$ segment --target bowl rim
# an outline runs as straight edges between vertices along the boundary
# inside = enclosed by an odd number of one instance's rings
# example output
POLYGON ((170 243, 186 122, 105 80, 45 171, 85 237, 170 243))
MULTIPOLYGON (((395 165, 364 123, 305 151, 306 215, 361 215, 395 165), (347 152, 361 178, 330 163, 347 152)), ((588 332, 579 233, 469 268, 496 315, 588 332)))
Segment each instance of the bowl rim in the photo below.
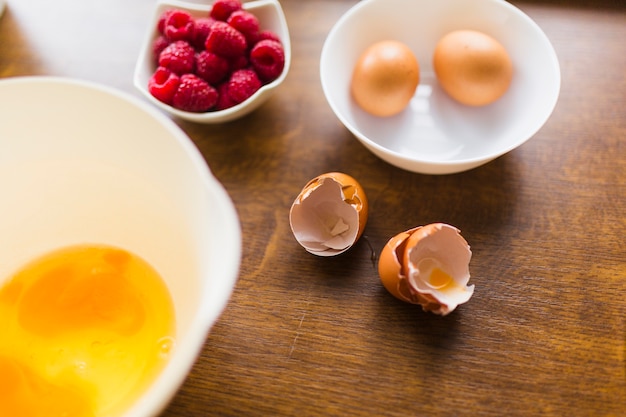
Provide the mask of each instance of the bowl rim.
POLYGON ((256 108, 268 98, 268 94, 281 85, 287 76, 291 65, 291 42, 287 22, 279 0, 253 0, 242 4, 244 10, 252 10, 262 7, 272 7, 276 10, 281 28, 284 35, 281 40, 285 54, 285 63, 281 75, 270 83, 262 85, 254 94, 243 102, 224 110, 201 112, 189 112, 181 110, 162 102, 151 95, 147 88, 147 80, 142 77, 151 60, 151 45, 157 34, 156 23, 161 13, 168 8, 178 8, 198 13, 210 12, 213 3, 206 4, 185 2, 180 0, 158 0, 155 5, 135 66, 133 81, 135 87, 145 98, 162 110, 182 119, 196 122, 213 123, 226 122, 245 115, 256 108))
MULTIPOLYGON (((522 145, 535 135, 545 124, 552 114, 559 99, 561 87, 561 79, 560 66, 556 52, 548 37, 537 23, 519 8, 505 1, 497 0, 477 0, 491 4, 492 7, 504 10, 520 19, 540 38, 551 59, 550 65, 554 68, 555 88, 546 112, 542 116, 532 130, 515 141, 486 155, 450 160, 436 160, 424 158, 415 155, 407 156, 400 152, 390 149, 367 137, 352 123, 342 114, 337 103, 332 99, 332 95, 328 81, 327 64, 329 52, 332 43, 344 26, 353 16, 373 3, 381 2, 385 0, 363 0, 349 8, 338 20, 329 31, 322 48, 320 62, 320 79, 325 97, 334 114, 341 122, 359 141, 380 158, 391 164, 403 169, 420 173, 431 174, 449 174, 468 170, 484 164, 497 158, 522 145)), ((426 4, 429 0, 423 0, 426 4)))

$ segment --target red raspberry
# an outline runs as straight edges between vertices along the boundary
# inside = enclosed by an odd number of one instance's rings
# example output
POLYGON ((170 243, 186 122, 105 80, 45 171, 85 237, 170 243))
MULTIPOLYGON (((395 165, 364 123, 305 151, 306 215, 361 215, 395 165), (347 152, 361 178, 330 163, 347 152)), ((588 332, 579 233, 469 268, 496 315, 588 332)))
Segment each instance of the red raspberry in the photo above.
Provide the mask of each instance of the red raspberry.
POLYGON ((217 86, 218 93, 219 95, 218 100, 215 106, 216 111, 223 110, 235 106, 237 103, 232 100, 229 94, 228 89, 228 82, 225 82, 217 86))
POLYGON ((195 20, 193 39, 192 43, 194 47, 198 50, 204 49, 207 36, 210 32, 212 26, 215 22, 215 19, 208 17, 200 17, 195 20))
POLYGON ((163 32, 166 38, 171 41, 184 40, 191 41, 194 33, 194 25, 195 23, 193 17, 186 11, 176 9, 171 11, 167 16, 164 23, 164 28, 163 32))
POLYGON ((158 62, 159 66, 163 66, 180 75, 193 72, 195 67, 195 51, 189 43, 185 41, 180 40, 172 43, 163 50, 159 56, 158 62))
POLYGON ((270 30, 261 30, 258 35, 257 40, 257 42, 263 40, 267 39, 276 41, 277 42, 281 43, 281 41, 278 35, 274 32, 270 30))
POLYGON ((240 0, 215 0, 212 6, 210 13, 210 17, 225 22, 232 13, 238 10, 242 9, 242 4, 240 0))
POLYGON ((230 71, 231 73, 237 70, 242 69, 243 69, 249 66, 249 60, 247 56, 245 55, 242 55, 229 59, 229 63, 230 71))
POLYGON ((177 90, 180 83, 180 79, 179 76, 168 69, 164 67, 158 67, 148 82, 148 90, 157 99, 167 104, 171 104, 173 97, 177 90))
POLYGON ((170 43, 165 37, 161 35, 156 38, 153 42, 152 47, 152 54, 154 58, 154 60, 158 65, 158 60, 161 53, 170 43))
POLYGON ((172 99, 172 105, 176 108, 184 111, 195 112, 204 112, 209 110, 216 105, 218 97, 217 90, 211 86, 205 81, 193 74, 185 74, 180 77, 180 83, 177 90, 172 99))
POLYGON ((267 83, 276 79, 282 73, 285 62, 285 57, 284 50, 281 43, 269 39, 258 42, 252 49, 250 53, 250 59, 252 66, 257 73, 260 79, 267 83))
POLYGON ((229 72, 229 63, 227 59, 207 50, 199 52, 196 56, 196 74, 210 84, 215 86, 216 85, 226 78, 229 72))
POLYGON ((172 9, 168 9, 161 13, 161 14, 158 19, 157 28, 157 29, 160 34, 164 34, 164 32, 166 21, 170 14, 174 12, 176 10, 172 9))
POLYGON ((250 97, 260 88, 262 84, 254 70, 250 69, 242 69, 233 72, 227 84, 227 90, 228 98, 237 104, 241 103, 250 97))
POLYGON ((243 34, 226 23, 219 21, 214 23, 206 40, 205 46, 207 50, 226 57, 235 57, 244 54, 247 48, 246 40, 243 34))
POLYGON ((244 10, 237 10, 231 14, 227 21, 228 24, 243 34, 247 41, 248 45, 252 45, 257 39, 259 33, 260 27, 259 21, 257 17, 251 13, 244 10))

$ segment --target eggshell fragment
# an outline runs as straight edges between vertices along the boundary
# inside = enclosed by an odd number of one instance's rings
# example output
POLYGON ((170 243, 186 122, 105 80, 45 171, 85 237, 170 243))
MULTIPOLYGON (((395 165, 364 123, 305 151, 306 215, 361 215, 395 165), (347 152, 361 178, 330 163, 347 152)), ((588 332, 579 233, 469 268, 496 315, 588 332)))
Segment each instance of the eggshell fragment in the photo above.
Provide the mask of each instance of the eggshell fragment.
POLYGON ((290 209, 290 225, 293 233, 298 243, 311 253, 320 256, 333 256, 345 252, 357 241, 362 234, 367 221, 368 209, 368 202, 363 188, 352 176, 337 172, 332 172, 318 176, 307 183, 295 200, 290 209))
POLYGON ((424 311, 430 311, 436 314, 447 315, 459 305, 468 301, 474 292, 474 285, 467 286, 470 278, 469 265, 472 253, 468 244, 457 228, 443 223, 436 223, 425 226, 410 229, 391 238, 382 250, 378 266, 381 282, 390 293, 402 301, 421 305, 424 311))

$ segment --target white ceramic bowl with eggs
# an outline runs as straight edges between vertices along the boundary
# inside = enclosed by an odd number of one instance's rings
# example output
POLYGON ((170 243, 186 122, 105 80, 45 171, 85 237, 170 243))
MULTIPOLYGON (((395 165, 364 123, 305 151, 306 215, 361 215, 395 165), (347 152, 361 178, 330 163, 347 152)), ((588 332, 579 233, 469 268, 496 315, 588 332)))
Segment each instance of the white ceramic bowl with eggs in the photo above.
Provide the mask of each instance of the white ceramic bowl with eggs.
POLYGON ((363 0, 347 11, 336 23, 329 33, 322 49, 320 67, 322 88, 330 107, 341 122, 366 148, 385 161, 405 170, 427 174, 447 174, 465 171, 482 165, 518 147, 532 137, 547 121, 557 102, 560 89, 560 69, 556 54, 547 36, 535 22, 518 8, 502 0, 363 0), (433 67, 433 55, 437 42, 447 33, 462 29, 476 30, 491 36, 505 47, 513 63, 513 77, 507 92, 495 102, 482 107, 471 107, 456 102, 440 88, 433 67), (401 113, 388 117, 377 117, 365 112, 354 101, 350 92, 352 72, 359 57, 370 45, 383 40, 394 40, 406 44, 417 58, 420 68, 420 83, 408 106, 401 113))
POLYGON ((152 52, 152 44, 158 35, 157 24, 159 18, 164 11, 171 9, 178 9, 186 11, 195 17, 207 17, 210 11, 213 3, 197 3, 172 0, 161 0, 156 3, 153 15, 148 23, 148 29, 136 64, 133 81, 136 88, 155 106, 175 117, 189 121, 207 124, 223 123, 240 118, 255 110, 269 99, 284 81, 290 69, 291 57, 291 47, 288 26, 279 0, 255 0, 248 2, 243 2, 243 9, 252 13, 259 19, 260 30, 271 30, 279 37, 284 48, 285 62, 281 75, 273 81, 264 85, 248 99, 232 107, 220 111, 194 112, 182 111, 160 101, 151 95, 148 89, 148 81, 156 69, 152 52))
POLYGON ((192 142, 172 120, 141 99, 93 83, 53 77, 17 77, 0 80, 0 194, 3 202, 0 206, 0 285, 25 264, 41 255, 62 247, 91 243, 120 247, 141 257, 156 270, 163 279, 171 295, 175 312, 175 346, 165 367, 144 393, 135 400, 124 416, 143 417, 158 415, 182 384, 203 346, 209 331, 227 304, 238 275, 241 247, 240 225, 235 209, 225 190, 210 171, 204 159, 192 142))

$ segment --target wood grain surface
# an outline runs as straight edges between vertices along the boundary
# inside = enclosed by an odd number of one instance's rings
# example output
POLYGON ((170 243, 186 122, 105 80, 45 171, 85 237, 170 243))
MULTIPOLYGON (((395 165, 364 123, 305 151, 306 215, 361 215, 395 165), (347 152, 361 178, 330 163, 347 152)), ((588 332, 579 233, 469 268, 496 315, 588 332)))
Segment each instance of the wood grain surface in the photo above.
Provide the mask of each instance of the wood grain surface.
MULTIPOLYGON (((528 143, 486 165, 464 173, 441 176, 420 175, 395 168, 369 153, 335 118, 322 93, 319 77, 319 56, 328 30, 356 0, 281 0, 292 37, 292 68, 283 87, 267 103, 244 119, 217 126, 177 122, 193 140, 235 203, 243 229, 243 254, 240 277, 228 306, 214 327, 190 375, 162 416, 626 416, 626 43, 626 4, 622 1, 539 1, 513 2, 539 24, 554 45, 561 66, 562 86, 559 102, 545 126, 528 143), (388 238, 408 228, 439 221, 458 226, 472 247, 471 275, 476 288, 473 298, 446 318, 428 314, 389 295, 379 282, 375 259, 388 238), (309 255, 295 242, 288 223, 289 206, 307 181, 322 173, 336 170, 351 174, 365 187, 370 203, 370 216, 363 238, 345 254, 329 259, 309 255)), ((60 75, 98 82, 134 94, 131 75, 155 3, 151 0, 10 0, 0 23, 0 77, 31 75, 60 75)))

